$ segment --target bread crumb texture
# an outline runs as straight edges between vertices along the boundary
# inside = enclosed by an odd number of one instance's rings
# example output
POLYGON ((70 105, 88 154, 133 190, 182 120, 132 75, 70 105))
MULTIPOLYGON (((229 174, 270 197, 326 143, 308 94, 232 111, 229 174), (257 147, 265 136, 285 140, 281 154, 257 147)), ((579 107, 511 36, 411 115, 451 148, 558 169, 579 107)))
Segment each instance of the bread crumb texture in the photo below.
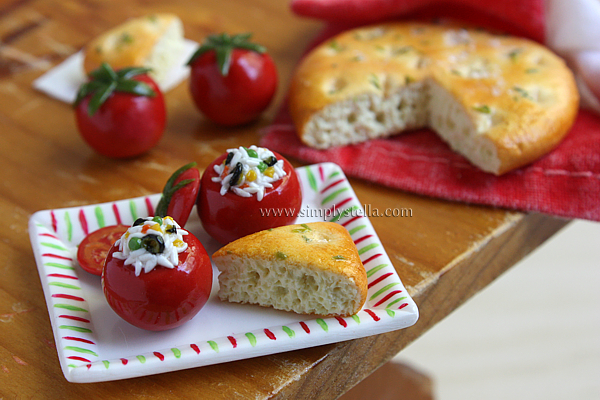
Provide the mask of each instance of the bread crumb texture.
POLYGON ((357 250, 349 234, 343 226, 329 222, 317 222, 305 224, 286 226, 263 231, 244 237, 225 246, 212 255, 212 260, 219 270, 219 296, 221 300, 239 303, 249 303, 302 314, 312 314, 324 316, 350 316, 358 312, 365 302, 367 293, 367 277, 357 250))
POLYGON ((495 35, 482 31, 447 26, 415 23, 390 23, 347 31, 321 44, 303 59, 292 79, 289 98, 290 111, 301 140, 309 146, 320 149, 362 142, 374 138, 385 137, 407 130, 425 127, 432 128, 453 149, 484 171, 501 174, 534 161, 557 146, 573 123, 578 109, 579 97, 573 75, 562 59, 543 46, 527 39, 495 35))

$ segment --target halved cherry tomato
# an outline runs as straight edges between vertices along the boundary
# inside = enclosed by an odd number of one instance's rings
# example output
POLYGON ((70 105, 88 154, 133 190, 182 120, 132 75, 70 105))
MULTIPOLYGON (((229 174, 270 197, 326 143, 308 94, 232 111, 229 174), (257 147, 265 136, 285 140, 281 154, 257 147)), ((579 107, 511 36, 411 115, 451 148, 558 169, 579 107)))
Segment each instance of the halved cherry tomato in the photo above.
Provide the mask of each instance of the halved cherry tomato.
POLYGON ((103 291, 110 306, 124 320, 137 327, 148 330, 161 331, 177 327, 194 317, 205 304, 209 298, 212 286, 212 267, 210 259, 205 249, 195 236, 190 233, 182 237, 189 247, 179 255, 179 263, 174 269, 158 266, 149 272, 142 271, 139 276, 135 276, 135 268, 131 265, 125 265, 123 260, 114 258, 113 254, 120 249, 115 245, 111 248, 107 257, 102 276, 103 291))
POLYGON ((227 157, 227 153, 220 156, 207 167, 203 174, 197 202, 197 211, 206 232, 219 242, 225 244, 247 235, 263 230, 293 223, 296 219, 302 203, 302 194, 298 178, 293 167, 287 160, 277 153, 273 152, 276 158, 284 161, 284 169, 287 175, 273 183, 273 187, 266 190, 262 200, 258 201, 256 196, 248 197, 242 197, 230 191, 224 195, 220 195, 221 183, 211 180, 218 175, 214 170, 214 166, 220 164, 227 157))
POLYGON ((99 229, 90 233, 83 239, 78 248, 77 255, 78 262, 82 269, 95 275, 101 276, 103 266, 108 253, 112 246, 127 230, 129 226, 123 225, 111 225, 99 229))

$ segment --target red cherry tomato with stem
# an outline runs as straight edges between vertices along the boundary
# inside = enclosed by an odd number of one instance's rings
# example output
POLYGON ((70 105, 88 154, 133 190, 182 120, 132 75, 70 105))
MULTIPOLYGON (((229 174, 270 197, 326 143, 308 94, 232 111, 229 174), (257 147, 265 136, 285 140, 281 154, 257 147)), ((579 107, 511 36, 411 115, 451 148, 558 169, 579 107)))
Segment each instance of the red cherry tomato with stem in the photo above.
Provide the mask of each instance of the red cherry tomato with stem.
POLYGON ((99 229, 90 233, 83 239, 78 248, 77 255, 78 262, 82 269, 92 274, 100 276, 106 258, 112 246, 127 230, 129 226, 123 225, 111 225, 99 229))
POLYGON ((111 308, 122 318, 129 323, 139 328, 154 331, 160 331, 175 328, 192 319, 205 304, 209 298, 212 286, 212 267, 210 259, 205 249, 195 236, 190 233, 182 237, 189 247, 179 255, 179 264, 172 269, 161 266, 157 266, 147 273, 143 271, 137 277, 133 265, 125 265, 123 261, 112 256, 119 248, 114 245, 108 254, 102 276, 102 285, 104 294, 111 308))
POLYGON ((273 153, 278 160, 283 159, 284 164, 283 168, 286 174, 283 178, 273 183, 273 188, 266 189, 263 199, 258 201, 256 195, 249 197, 242 197, 230 191, 224 195, 220 194, 221 182, 213 182, 212 178, 218 176, 213 167, 223 162, 228 154, 223 154, 207 167, 203 174, 197 202, 197 211, 206 232, 219 242, 225 244, 247 235, 263 230, 285 225, 292 224, 296 219, 302 204, 302 193, 298 178, 294 169, 290 163, 280 155, 274 152, 273 153), (269 212, 268 217, 265 212, 269 212))
POLYGON ((141 155, 155 146, 162 137, 166 123, 166 108, 162 92, 152 78, 146 74, 147 68, 129 68, 114 72, 106 63, 99 68, 90 74, 91 80, 81 87, 74 105, 77 126, 83 139, 99 154, 112 158, 127 158, 141 155))
POLYGON ((257 118, 269 105, 277 89, 278 83, 277 71, 274 62, 262 46, 248 42, 251 34, 243 34, 231 36, 225 34, 209 36, 187 64, 191 66, 190 83, 190 91, 197 108, 209 119, 218 124, 229 126, 235 126, 251 122, 257 118))

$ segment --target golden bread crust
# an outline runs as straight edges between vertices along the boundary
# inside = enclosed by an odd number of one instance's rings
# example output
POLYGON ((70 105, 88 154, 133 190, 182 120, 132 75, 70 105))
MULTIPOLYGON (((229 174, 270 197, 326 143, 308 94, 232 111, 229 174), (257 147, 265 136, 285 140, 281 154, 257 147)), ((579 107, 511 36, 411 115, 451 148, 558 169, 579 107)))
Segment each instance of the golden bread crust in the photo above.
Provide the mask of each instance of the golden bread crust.
POLYGON ((157 42, 165 33, 171 24, 179 19, 176 15, 163 13, 131 19, 105 32, 88 43, 84 49, 84 69, 86 74, 97 68, 104 62, 108 63, 114 70, 134 66, 145 66, 148 58, 157 42))
MULTIPOLYGON (((347 31, 323 43, 308 54, 298 67, 292 79, 289 95, 289 109, 300 139, 307 144, 319 148, 329 147, 332 141, 315 142, 314 120, 321 117, 325 109, 365 96, 388 99, 396 92, 408 88, 421 92, 428 103, 428 87, 435 85, 448 92, 453 100, 467 117, 472 129, 471 136, 459 140, 488 142, 485 148, 493 154, 474 157, 453 139, 449 139, 438 130, 431 118, 438 110, 427 110, 429 119, 423 119, 418 125, 432 127, 456 150, 464 155, 477 166, 487 171, 500 174, 532 162, 556 147, 572 126, 578 110, 579 97, 573 75, 562 59, 543 46, 526 39, 495 35, 481 31, 418 23, 389 23, 347 31), (497 157, 496 162, 486 160, 497 157)), ((376 133, 376 137, 388 136, 402 130, 397 128, 392 131, 376 133)), ((364 141, 363 136, 353 142, 364 141)))
POLYGON ((360 295, 360 301, 357 301, 355 309, 340 315, 347 316, 352 315, 359 311, 366 300, 367 294, 367 278, 365 270, 357 250, 350 235, 346 229, 338 224, 329 222, 316 222, 300 225, 292 225, 275 228, 255 233, 232 242, 220 249, 212 255, 212 260, 218 268, 230 261, 237 258, 249 259, 264 262, 283 262, 290 268, 298 267, 307 268, 318 273, 331 273, 344 277, 355 284, 360 295))

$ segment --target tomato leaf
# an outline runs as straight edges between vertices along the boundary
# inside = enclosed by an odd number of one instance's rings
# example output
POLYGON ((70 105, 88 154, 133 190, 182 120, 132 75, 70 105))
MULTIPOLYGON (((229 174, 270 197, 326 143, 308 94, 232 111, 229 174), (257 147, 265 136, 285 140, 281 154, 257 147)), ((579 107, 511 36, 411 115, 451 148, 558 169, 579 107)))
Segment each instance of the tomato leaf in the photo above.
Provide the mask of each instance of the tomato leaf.
POLYGON ((179 178, 180 175, 191 168, 195 167, 197 164, 196 162, 192 162, 185 165, 176 170, 167 181, 163 190, 161 199, 157 205, 155 211, 155 215, 158 216, 163 217, 167 216, 167 211, 172 197, 175 192, 181 188, 193 182, 195 180, 191 179, 183 180, 174 186, 175 181, 179 178))
POLYGON ((140 96, 152 97, 157 96, 155 92, 149 85, 144 82, 132 79, 135 76, 148 73, 150 68, 134 67, 124 68, 118 71, 114 71, 110 65, 106 63, 102 63, 100 67, 89 73, 90 81, 85 83, 80 86, 75 100, 73 104, 75 106, 79 105, 81 101, 89 95, 92 96, 88 105, 88 113, 91 117, 115 91, 129 93, 140 96))
POLYGON ((129 68, 124 68, 116 72, 119 79, 120 80, 128 80, 135 76, 143 74, 145 74, 151 71, 151 69, 150 68, 138 67, 127 67, 129 68))
POLYGON ((90 101, 88 105, 88 115, 92 116, 108 98, 114 91, 117 86, 117 82, 111 82, 110 84, 96 91, 92 96, 90 101))
POLYGON ((122 81, 118 81, 117 85, 115 90, 119 92, 123 92, 150 97, 154 97, 156 94, 154 90, 150 86, 144 82, 137 81, 133 80, 126 80, 122 81))
POLYGON ((232 48, 229 46, 220 46, 215 48, 217 63, 220 71, 223 76, 227 76, 230 68, 232 55, 232 48))
POLYGON ((187 65, 191 65, 194 61, 204 54, 209 51, 215 51, 218 68, 223 76, 227 76, 231 63, 232 51, 237 48, 256 52, 261 54, 266 52, 266 48, 258 44, 249 42, 253 33, 244 33, 231 36, 226 33, 222 33, 218 35, 214 34, 208 36, 198 49, 194 53, 187 63, 187 65))

